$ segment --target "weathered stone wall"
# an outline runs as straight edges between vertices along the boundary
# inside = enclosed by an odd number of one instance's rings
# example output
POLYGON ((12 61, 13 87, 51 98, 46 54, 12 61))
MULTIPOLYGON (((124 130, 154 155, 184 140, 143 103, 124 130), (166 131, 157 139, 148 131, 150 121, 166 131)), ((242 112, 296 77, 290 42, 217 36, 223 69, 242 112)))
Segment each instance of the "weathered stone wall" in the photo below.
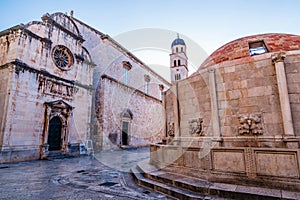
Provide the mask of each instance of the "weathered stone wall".
POLYGON ((11 84, 11 80, 13 76, 13 73, 11 69, 7 66, 8 67, 1 68, 0 71, 0 97, 1 95, 0 102, 0 149, 1 151, 3 141, 5 125, 6 125, 6 120, 8 105, 9 99, 9 95, 10 91, 9 89, 11 84))
POLYGON ((208 84, 208 77, 207 73, 202 73, 204 74, 199 74, 192 77, 184 81, 179 82, 178 87, 178 95, 180 111, 180 120, 181 134, 183 137, 194 136, 199 136, 196 134, 189 134, 189 121, 201 118, 203 120, 205 135, 210 135, 210 131, 208 129, 210 126, 211 120, 210 122, 211 116, 211 105, 210 96, 207 84, 208 84))
POLYGON ((244 115, 255 114, 261 114, 263 119, 263 136, 279 136, 283 134, 283 130, 276 77, 275 69, 270 56, 262 55, 251 61, 239 64, 229 62, 227 65, 217 67, 217 72, 220 76, 216 79, 218 91, 218 100, 220 115, 221 128, 222 136, 229 137, 239 136, 238 129, 240 127, 239 118, 244 115))
POLYGON ((74 19, 79 29, 81 34, 85 40, 83 46, 89 51, 93 61, 96 65, 94 73, 94 81, 93 83, 94 87, 97 87, 102 75, 105 74, 123 83, 124 83, 124 72, 123 61, 130 62, 131 68, 128 72, 128 82, 125 84, 127 85, 145 92, 145 75, 148 75, 150 77, 149 88, 149 95, 159 99, 160 97, 160 91, 159 86, 160 84, 164 86, 165 90, 170 87, 169 83, 153 71, 129 52, 125 48, 121 46, 110 37, 98 31, 78 20, 74 19))
MULTIPOLYGON (((3 150, 14 149, 19 149, 28 148, 39 149, 39 145, 41 145, 43 125, 43 118, 44 108, 43 104, 45 99, 38 97, 38 89, 37 74, 27 71, 17 73, 14 71, 13 73, 12 86, 10 89, 10 95, 9 108, 7 114, 5 131, 3 145, 3 150)), ((14 68, 17 66, 13 66, 14 68)))
POLYGON ((170 89, 166 91, 164 95, 165 109, 166 120, 167 130, 168 135, 166 136, 174 136, 175 134, 175 123, 177 120, 177 119, 174 112, 175 112, 176 106, 176 102, 173 101, 176 100, 176 91, 174 91, 174 87, 171 87, 170 89))
MULTIPOLYGON (((150 78, 147 98, 153 97, 160 100, 161 94, 161 84, 163 87, 163 91, 167 90, 170 86, 170 84, 149 68, 137 58, 123 47, 108 36, 80 21, 74 18, 73 19, 85 41, 84 40, 83 45, 88 51, 95 66, 93 78, 93 86, 95 90, 94 104, 92 109, 95 115, 92 112, 92 119, 98 119, 95 122, 95 128, 91 136, 96 151, 103 149, 116 148, 120 143, 120 124, 119 115, 126 109, 123 105, 122 110, 118 104, 110 104, 112 110, 117 109, 118 121, 107 114, 111 111, 106 111, 103 107, 106 102, 111 101, 111 95, 107 95, 105 88, 109 87, 102 80, 101 76, 108 76, 121 85, 127 86, 133 91, 138 90, 145 94, 146 90, 146 83, 145 76, 150 78), (124 71, 124 62, 129 63, 130 67, 128 74, 127 83, 125 82, 124 71), (110 136, 113 137, 117 137, 119 141, 115 141, 113 145, 108 139, 108 134, 112 134, 113 131, 118 136, 110 136), (112 127, 107 127, 107 124, 111 124, 112 127)), ((150 129, 147 131, 138 129, 139 124, 133 129, 137 135, 132 137, 130 145, 141 146, 148 144, 152 141, 159 141, 159 139, 141 139, 150 137, 149 134, 150 129)), ((130 95, 127 90, 121 90, 118 86, 113 95, 116 100, 126 103, 130 95), (117 94, 120 96, 115 96, 117 94)), ((143 122, 138 122, 138 119, 146 119, 146 114, 140 111, 136 111, 134 115, 135 117, 134 121, 138 124, 143 122)), ((147 110, 149 101, 136 100, 140 110, 147 110)), ((163 124, 160 128, 164 129, 165 125, 163 124)), ((129 98, 133 99, 134 95, 129 98)), ((157 134, 153 132, 152 134, 157 134)))
POLYGON ((11 32, 10 33, 8 29, 7 31, 0 32, 4 34, 0 36, 0 65, 4 65, 5 64, 9 61, 14 61, 17 53, 19 36, 20 32, 16 33, 11 32))
POLYGON ((285 59, 285 69, 287 80, 289 96, 292 114, 294 129, 295 134, 296 136, 300 136, 300 86, 300 56, 300 52, 296 52, 287 56, 285 59))
POLYGON ((208 73, 201 73, 203 74, 198 74, 183 81, 179 81, 177 87, 175 83, 171 89, 166 92, 166 109, 167 123, 175 123, 175 129, 177 129, 178 125, 177 110, 177 99, 179 104, 180 122, 180 134, 178 130, 174 130, 176 131, 176 137, 182 136, 180 137, 198 137, 200 134, 194 134, 190 133, 189 127, 190 127, 189 121, 195 120, 201 118, 203 121, 203 131, 206 136, 212 135, 210 128, 211 118, 211 105, 210 94, 208 88, 208 73))
MULTIPOLYGON (((213 129, 210 129, 213 120, 212 115, 212 86, 209 76, 210 70, 215 70, 215 85, 219 124, 222 141, 221 145, 238 147, 242 146, 265 147, 287 147, 285 142, 281 139, 284 135, 283 122, 275 67, 270 53, 249 58, 244 58, 237 60, 220 63, 202 70, 185 80, 178 82, 178 95, 180 111, 180 115, 181 137, 187 137, 196 136, 189 133, 189 121, 192 119, 203 118, 203 136, 214 136, 213 129), (253 116, 257 120, 258 132, 245 132, 250 130, 241 119, 253 116)), ((291 107, 293 126, 295 131, 295 135, 299 136, 299 125, 298 121, 299 115, 299 75, 299 51, 291 51, 286 53, 286 57, 284 60, 288 87, 288 91, 291 107)), ((171 116, 176 116, 176 112, 170 105, 175 101, 168 91, 166 99, 166 112, 171 114, 167 114, 167 120, 172 120, 171 116)), ((204 139, 201 135, 198 140, 204 139)))
POLYGON ((102 148, 103 150, 119 148, 121 141, 121 130, 122 114, 129 109, 132 114, 132 119, 130 125, 130 130, 128 142, 130 146, 144 146, 161 141, 165 134, 164 126, 165 124, 164 109, 161 101, 125 85, 112 78, 106 76, 102 78, 100 92, 101 95, 100 108, 98 115, 101 115, 99 123, 102 131, 102 148))

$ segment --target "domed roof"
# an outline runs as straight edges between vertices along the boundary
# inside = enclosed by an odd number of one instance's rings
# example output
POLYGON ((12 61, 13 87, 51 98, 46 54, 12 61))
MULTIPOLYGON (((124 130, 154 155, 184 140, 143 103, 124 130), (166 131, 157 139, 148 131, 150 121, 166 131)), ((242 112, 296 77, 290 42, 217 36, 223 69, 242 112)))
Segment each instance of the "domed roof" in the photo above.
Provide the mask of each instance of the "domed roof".
POLYGON ((199 69, 203 69, 216 64, 226 61, 234 60, 244 58, 252 59, 250 52, 249 46, 253 43, 262 42, 265 46, 267 52, 289 51, 296 50, 300 50, 300 36, 296 35, 288 34, 272 33, 267 34, 263 34, 250 36, 241 38, 228 43, 224 45, 212 53, 201 65, 199 69))
POLYGON ((185 45, 185 43, 183 39, 179 38, 179 35, 177 35, 177 38, 172 42, 171 47, 172 47, 176 45, 185 45))

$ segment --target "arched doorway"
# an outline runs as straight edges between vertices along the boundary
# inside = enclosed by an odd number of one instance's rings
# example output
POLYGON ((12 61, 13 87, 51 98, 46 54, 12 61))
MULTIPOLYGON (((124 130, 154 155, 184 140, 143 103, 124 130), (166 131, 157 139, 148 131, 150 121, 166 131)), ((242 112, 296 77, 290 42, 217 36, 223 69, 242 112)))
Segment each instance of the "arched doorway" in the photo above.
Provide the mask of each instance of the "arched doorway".
POLYGON ((128 140, 129 126, 129 122, 123 121, 122 124, 122 145, 128 145, 128 140))
POLYGON ((121 146, 125 146, 130 145, 130 136, 131 126, 131 122, 133 118, 133 114, 132 113, 129 109, 125 109, 122 114, 121 128, 121 146))
POLYGON ((54 117, 50 120, 49 125, 48 139, 49 149, 51 151, 56 150, 60 150, 61 148, 61 139, 62 123, 60 118, 56 116, 57 117, 54 117))

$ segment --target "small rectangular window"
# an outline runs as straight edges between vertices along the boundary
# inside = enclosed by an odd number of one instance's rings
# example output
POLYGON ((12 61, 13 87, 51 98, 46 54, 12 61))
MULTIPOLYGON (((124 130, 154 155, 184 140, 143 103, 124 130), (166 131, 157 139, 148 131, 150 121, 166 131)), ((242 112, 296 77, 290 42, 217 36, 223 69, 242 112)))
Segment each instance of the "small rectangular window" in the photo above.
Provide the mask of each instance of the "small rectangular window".
POLYGON ((149 92, 149 82, 145 82, 145 93, 148 94, 149 92))
POLYGON ((124 80, 124 84, 128 84, 128 69, 124 68, 123 67, 124 72, 123 76, 124 80))
POLYGON ((268 52, 267 48, 264 42, 265 41, 258 41, 254 42, 249 42, 249 48, 250 56, 258 55, 263 54, 268 52))

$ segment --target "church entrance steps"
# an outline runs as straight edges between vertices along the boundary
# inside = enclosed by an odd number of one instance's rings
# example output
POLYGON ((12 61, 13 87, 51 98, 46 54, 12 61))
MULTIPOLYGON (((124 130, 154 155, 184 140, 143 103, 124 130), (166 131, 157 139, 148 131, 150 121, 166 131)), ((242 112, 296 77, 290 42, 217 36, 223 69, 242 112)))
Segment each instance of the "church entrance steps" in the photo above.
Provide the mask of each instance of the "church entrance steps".
POLYGON ((211 182, 201 179, 170 172, 171 171, 160 170, 149 164, 149 162, 142 162, 135 167, 130 170, 137 183, 140 185, 168 195, 176 199, 212 199, 216 200, 227 199, 252 200, 273 200, 277 199, 292 200, 300 199, 300 193, 283 190, 249 186, 238 185, 232 184, 211 182))
POLYGON ((74 158, 75 156, 65 152, 57 151, 49 151, 47 158, 48 160, 59 159, 70 158, 74 158))

